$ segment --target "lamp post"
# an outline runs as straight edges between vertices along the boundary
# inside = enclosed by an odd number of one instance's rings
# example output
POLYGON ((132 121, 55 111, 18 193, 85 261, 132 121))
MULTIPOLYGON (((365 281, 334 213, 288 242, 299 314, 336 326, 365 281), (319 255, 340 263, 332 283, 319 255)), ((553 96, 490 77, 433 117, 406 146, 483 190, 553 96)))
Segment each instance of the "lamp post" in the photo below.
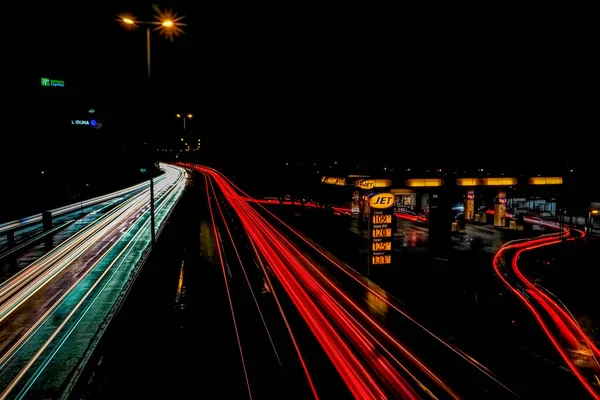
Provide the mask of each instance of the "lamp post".
MULTIPOLYGON (((151 27, 154 26, 154 30, 158 30, 159 33, 172 40, 176 36, 182 32, 181 26, 186 25, 179 22, 183 17, 178 17, 170 11, 162 12, 157 9, 156 21, 140 21, 130 16, 125 15, 120 16, 118 20, 130 28, 136 29, 140 24, 146 26, 146 46, 147 76, 149 82, 151 79, 151 27)), ((151 244, 154 245, 155 241, 155 226, 154 193, 153 176, 151 171, 149 176, 150 186, 150 202, 151 224, 151 244)))
POLYGON ((190 120, 193 118, 193 114, 190 113, 186 114, 181 114, 177 113, 176 116, 177 119, 182 119, 183 123, 183 127, 184 133, 185 135, 186 127, 186 119, 190 120))
POLYGON ((170 37, 172 35, 166 32, 185 24, 183 24, 176 22, 166 15, 157 17, 163 20, 153 21, 141 21, 126 17, 121 17, 121 21, 126 25, 134 28, 140 25, 146 26, 146 48, 147 70, 147 76, 149 81, 151 78, 151 27, 153 26, 157 29, 161 30, 166 36, 170 37))
MULTIPOLYGON (((176 112, 176 117, 177 119, 181 119, 183 122, 183 136, 180 141, 184 142, 185 147, 186 146, 185 150, 188 151, 189 147, 187 142, 184 141, 188 140, 188 138, 186 134, 186 120, 190 120, 194 117, 192 113, 183 114, 177 113, 176 112)), ((189 161, 189 155, 188 157, 188 163, 189 161)))

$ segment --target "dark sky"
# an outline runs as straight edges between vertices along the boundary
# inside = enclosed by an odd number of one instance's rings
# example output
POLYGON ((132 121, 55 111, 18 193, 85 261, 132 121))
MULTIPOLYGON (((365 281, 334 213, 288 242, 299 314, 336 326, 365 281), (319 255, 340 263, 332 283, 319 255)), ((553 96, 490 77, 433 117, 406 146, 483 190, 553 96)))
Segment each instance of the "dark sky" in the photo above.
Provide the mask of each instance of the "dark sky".
MULTIPOLYGON (((582 150, 597 132, 593 100, 597 95, 596 61, 585 32, 560 20, 494 18, 491 14, 474 15, 450 15, 443 11, 364 8, 356 5, 311 5, 293 4, 237 6, 212 2, 180 2, 160 3, 161 9, 172 9, 184 17, 186 34, 170 42, 153 32, 152 37, 153 92, 145 92, 146 75, 144 30, 127 32, 115 20, 118 13, 130 11, 141 19, 153 19, 152 3, 122 2, 77 2, 67 5, 52 3, 27 12, 29 23, 8 37, 16 52, 12 66, 26 69, 37 80, 40 73, 64 77, 129 118, 163 118, 160 132, 179 129, 179 125, 163 124, 176 112, 194 112, 192 128, 215 148, 266 157, 277 154, 317 157, 333 156, 365 157, 366 149, 385 147, 390 157, 412 162, 421 158, 438 164, 439 160, 458 157, 501 164, 514 160, 514 151, 536 162, 553 158, 587 159, 582 150), (152 102, 152 115, 148 116, 147 100, 152 102)), ((27 108, 27 97, 16 93, 12 97, 18 99, 17 115, 27 108)))

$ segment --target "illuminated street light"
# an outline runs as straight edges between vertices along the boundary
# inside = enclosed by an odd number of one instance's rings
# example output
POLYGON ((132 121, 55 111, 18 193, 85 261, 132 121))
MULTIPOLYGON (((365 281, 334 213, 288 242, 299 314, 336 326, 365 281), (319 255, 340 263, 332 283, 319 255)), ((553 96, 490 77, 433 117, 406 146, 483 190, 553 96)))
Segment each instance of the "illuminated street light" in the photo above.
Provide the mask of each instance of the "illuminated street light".
POLYGON ((181 119, 183 120, 183 124, 184 134, 186 130, 186 119, 191 119, 193 118, 193 114, 192 113, 184 114, 176 113, 178 114, 175 114, 177 119, 181 119))
POLYGON ((150 80, 151 73, 150 40, 151 26, 155 26, 154 31, 158 30, 160 34, 171 40, 171 41, 184 31, 180 27, 187 25, 179 22, 184 16, 179 17, 172 10, 162 11, 155 7, 156 14, 155 17, 155 21, 139 21, 130 14, 120 14, 117 20, 123 23, 129 28, 134 29, 141 25, 147 25, 146 34, 147 66, 148 80, 150 80))
MULTIPOLYGON (((155 21, 138 21, 129 14, 123 14, 119 15, 118 21, 122 22, 129 29, 135 29, 139 25, 146 25, 146 47, 147 69, 147 77, 150 82, 151 76, 151 26, 155 26, 154 30, 158 30, 160 34, 173 41, 174 37, 184 32, 180 27, 186 25, 179 22, 185 16, 179 17, 170 10, 166 11, 161 11, 156 5, 154 8, 156 12, 155 21)), ((154 186, 152 173, 149 174, 150 190, 151 240, 152 247, 155 243, 155 221, 154 198, 154 186)))

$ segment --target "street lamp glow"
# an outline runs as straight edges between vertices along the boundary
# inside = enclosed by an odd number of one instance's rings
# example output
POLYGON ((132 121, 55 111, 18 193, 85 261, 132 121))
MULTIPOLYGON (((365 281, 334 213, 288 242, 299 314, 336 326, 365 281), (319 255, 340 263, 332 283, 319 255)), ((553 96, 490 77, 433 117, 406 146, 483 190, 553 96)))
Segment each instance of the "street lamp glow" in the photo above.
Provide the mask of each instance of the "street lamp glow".
POLYGON ((176 114, 177 119, 178 118, 181 118, 181 114, 176 114))
POLYGON ((135 23, 132 19, 128 18, 122 18, 122 21, 127 24, 132 25, 135 23))
POLYGON ((163 21, 161 25, 164 27, 169 28, 171 28, 173 25, 173 21, 169 20, 164 20, 166 21, 163 21))
POLYGON ((193 115, 191 114, 187 114, 187 118, 189 119, 193 118, 193 115))

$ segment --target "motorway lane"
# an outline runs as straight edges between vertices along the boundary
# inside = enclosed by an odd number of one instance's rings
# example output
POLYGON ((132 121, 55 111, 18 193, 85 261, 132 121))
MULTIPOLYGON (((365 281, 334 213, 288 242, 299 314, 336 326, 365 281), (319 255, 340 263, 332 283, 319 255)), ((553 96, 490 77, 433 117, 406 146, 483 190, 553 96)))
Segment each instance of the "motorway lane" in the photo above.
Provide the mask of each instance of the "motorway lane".
MULTIPOLYGON (((147 181, 118 191, 51 210, 52 214, 52 233, 44 231, 41 220, 41 214, 37 214, 14 221, 10 221, 0 224, 0 259, 3 267, 0 276, 0 283, 23 267, 29 265, 28 261, 35 257, 41 256, 48 250, 56 246, 87 225, 100 217, 112 208, 143 191, 148 192, 149 185, 147 181), (18 228, 14 234, 15 245, 9 249, 6 232, 18 228), (40 242, 43 236, 44 246, 37 246, 37 252, 27 251, 40 242), (28 257, 23 263, 16 259, 26 251, 28 257), (66 228, 68 232, 61 232, 66 228)), ((155 189, 160 189, 164 184, 167 175, 163 174, 155 178, 155 189)))
MULTIPOLYGON (((306 299, 299 303, 295 302, 298 307, 305 307, 312 302, 318 303, 337 326, 333 328, 329 323, 319 322, 320 329, 331 338, 321 344, 328 351, 340 352, 347 344, 351 344, 354 355, 343 355, 345 361, 339 362, 338 356, 330 352, 330 357, 336 364, 340 373, 344 373, 346 383, 359 393, 363 384, 366 390, 382 390, 382 386, 373 386, 365 381, 360 384, 347 374, 347 368, 352 368, 355 374, 361 374, 359 364, 373 368, 373 373, 366 372, 364 379, 372 379, 381 380, 393 394, 410 397, 415 396, 419 397, 432 391, 438 396, 456 398, 453 390, 448 387, 408 349, 387 333, 381 323, 364 311, 364 289, 361 297, 355 300, 347 296, 350 280, 340 285, 329 280, 322 269, 323 259, 315 264, 311 261, 313 256, 303 247, 298 253, 296 245, 287 244, 280 248, 281 256, 286 258, 288 266, 278 265, 274 258, 269 265, 279 278, 279 282, 298 281, 312 293, 313 300, 306 299), (346 345, 333 338, 331 329, 339 329, 346 336, 348 341, 346 345), (296 269, 291 267, 300 259, 304 266, 296 269), (294 277, 285 272, 286 268, 295 269, 294 277), (294 260, 291 252, 297 253, 299 258, 294 260), (414 389, 407 389, 407 385, 414 385, 414 389), (427 388, 418 395, 422 387, 427 388), (402 361, 397 360, 401 353, 402 361)), ((497 382, 492 382, 483 387, 478 387, 467 378, 461 387, 463 392, 482 398, 505 398, 509 391, 497 382)), ((270 246, 280 246, 277 238, 268 231, 276 229, 259 221, 249 213, 245 218, 249 217, 262 227, 247 224, 247 229, 261 229, 253 234, 254 240, 262 241, 261 236, 268 234, 270 242, 262 242, 261 246, 267 246, 261 250, 268 259, 273 258, 268 254, 270 246)), ((365 285, 368 292, 379 300, 391 304, 379 291, 365 285)), ((229 197, 232 205, 239 201, 241 209, 235 212, 247 214, 243 209, 245 200, 236 200, 236 194, 230 192, 229 197)), ((294 288, 286 283, 286 289, 289 296, 299 296, 304 289, 294 288)), ((438 359, 448 358, 439 351, 435 353, 438 359)), ((466 363, 471 362, 470 366, 477 365, 466 357, 461 357, 466 363)), ((485 371, 480 368, 477 372, 485 375, 485 371)), ((321 314, 314 308, 315 317, 321 314)), ((305 314, 304 318, 308 323, 310 318, 305 314)), ((457 359, 463 355, 455 352, 457 359)), ((433 343, 439 342, 439 338, 434 338, 433 343)), ((365 281, 360 281, 358 286, 363 285, 365 281)), ((338 267, 336 262, 329 260, 338 267)), ((416 323, 411 320, 409 325, 416 323)), ((282 235, 279 230, 276 235, 282 235)), ((222 181, 221 185, 228 186, 222 181)), ((450 348, 446 346, 441 350, 450 348)))
MULTIPOLYGON (((82 224, 82 218, 86 218, 86 222, 91 222, 109 209, 138 194, 142 191, 148 192, 149 183, 145 181, 138 184, 104 195, 85 200, 65 206, 50 210, 52 214, 52 231, 44 231, 41 220, 41 214, 37 214, 17 220, 0 223, 0 259, 3 263, 0 278, 1 282, 21 267, 19 262, 14 261, 16 257, 37 244, 43 238, 45 244, 44 248, 49 249, 57 245, 86 224, 82 224), (14 245, 9 249, 6 231, 14 230, 14 245), (71 228, 67 233, 60 233, 65 228, 71 228), (79 223, 74 227, 69 225, 79 223)), ((155 189, 159 189, 167 177, 164 173, 154 178, 155 189)), ((40 251, 40 257, 45 251, 40 251)))
POLYGON ((311 384, 319 396, 341 398, 350 398, 350 395, 320 347, 285 294, 283 289, 272 274, 266 279, 262 267, 264 261, 257 259, 237 214, 230 206, 223 196, 217 195, 218 202, 213 207, 213 214, 219 216, 222 210, 225 218, 217 221, 217 231, 223 245, 225 276, 230 294, 243 357, 252 396, 256 398, 291 398, 306 399, 314 396, 311 390, 311 384), (286 322, 291 327, 291 334, 287 327, 286 322), (300 357, 305 362, 304 367, 300 361, 300 357), (294 340, 298 347, 294 347, 294 340))
MULTIPOLYGON (((104 202, 113 198, 130 195, 149 188, 149 181, 144 181, 135 185, 103 195, 56 208, 49 210, 52 214, 54 218, 80 210, 96 204, 104 202)), ((27 227, 42 221, 42 214, 40 213, 25 217, 16 220, 8 221, 0 223, 0 234, 16 229, 20 230, 27 227)), ((165 179, 167 179, 167 174, 162 174, 154 178, 154 185, 160 186, 165 179)))
MULTIPOLYGON (((556 394, 556 390, 555 390, 553 385, 548 384, 545 391, 542 392, 533 390, 529 393, 533 396, 528 398, 543 398, 548 397, 548 395, 556 394)), ((208 285, 208 287, 203 290, 208 298, 216 300, 216 299, 220 298, 221 300, 225 300, 223 291, 217 291, 216 295, 214 290, 213 285, 208 285)), ((421 346, 420 351, 424 351, 427 352, 426 348, 430 345, 426 341, 420 340, 418 335, 414 335, 413 341, 415 339, 415 346, 421 346)), ((528 363, 526 363, 526 366, 522 365, 515 365, 514 368, 520 371, 523 371, 523 376, 527 376, 528 369, 532 369, 536 366, 528 363)), ((208 276, 207 278, 212 278, 211 282, 217 282, 219 278, 223 281, 222 271, 217 269, 213 270, 213 274, 208 276)), ((227 308, 228 306, 225 302, 225 307, 223 307, 223 302, 221 302, 221 306, 220 308, 221 312, 216 314, 222 315, 226 315, 231 312, 227 308)), ((241 377, 231 374, 230 379, 231 377, 230 385, 235 386, 235 382, 242 382, 243 384, 243 379, 238 379, 241 377)), ((229 347, 222 347, 225 348, 229 348, 229 350, 234 349, 232 350, 237 350, 237 345, 235 341, 235 337, 230 338, 229 347)), ((544 380, 545 379, 550 382, 563 382, 560 380, 555 380, 553 374, 549 374, 544 376, 544 380)), ((493 346, 494 342, 495 344, 494 339, 502 340, 502 334, 494 336, 490 335, 489 336, 494 338, 493 340, 488 341, 488 346, 493 346)), ((239 354, 237 361, 234 356, 230 363, 229 371, 233 369, 232 367, 236 365, 236 360, 239 364, 239 354)), ((484 331, 488 329, 488 327, 486 327, 482 330, 480 325, 479 328, 480 332, 475 332, 480 335, 483 330, 486 334, 490 333, 484 331)), ((403 336, 404 335, 411 338, 414 334, 407 332, 403 332, 403 336)), ((232 268, 232 275, 236 275, 239 276, 241 271, 239 269, 237 274, 234 274, 235 268, 232 268)), ((240 285, 239 289, 236 293, 242 292, 245 287, 242 285, 240 285)), ((368 298, 363 294, 361 298, 363 301, 367 302, 368 298), (367 300, 364 299, 367 298, 367 300)), ((180 369, 179 371, 187 377, 189 375, 185 371, 180 369)), ((178 393, 181 393, 181 388, 175 387, 174 390, 177 390, 178 393)), ((186 292, 191 296, 194 291, 187 290, 186 292)), ((375 303, 374 306, 378 306, 377 301, 373 301, 373 298, 371 298, 371 302, 375 303)), ((431 352, 433 356, 437 356, 439 359, 440 354, 435 354, 435 352, 431 352)), ((243 393, 243 388, 238 394, 239 397, 234 398, 239 398, 243 396, 239 393, 243 393)), ((252 307, 248 307, 243 309, 248 311, 252 310, 252 307)), ((222 396, 227 397, 227 392, 226 390, 222 396)), ((457 378, 465 379, 465 376, 458 376, 457 378)), ((505 356, 509 356, 513 353, 505 353, 505 356)), ((211 305, 216 305, 217 302, 211 302, 211 305)), ((481 388, 475 388, 472 390, 481 390, 481 388)), ((218 321, 221 323, 225 323, 228 321, 218 321)), ((220 356, 223 358, 229 359, 229 357, 220 356)), ((457 370, 457 375, 459 375, 460 370, 457 370)), ((194 265, 186 262, 186 265, 194 265)), ((251 302, 247 300, 246 305, 251 302)), ((507 398, 501 395, 500 399, 501 398, 507 398)), ((325 398, 330 398, 326 396, 322 396, 325 398)), ((229 320, 229 324, 231 324, 231 320, 229 320)), ((500 355, 503 351, 499 351, 500 355)), ((229 354, 230 358, 233 355, 229 354)), ((329 232, 330 235, 334 233, 329 232)), ((296 331, 297 327, 293 330, 296 331)), ((160 375, 156 378, 159 379, 160 375)), ((206 249, 202 251, 206 252, 206 249)), ((430 275, 430 281, 432 278, 430 275)), ((256 282, 259 282, 258 278, 256 282)), ((205 335, 202 337, 206 337, 206 333, 205 335)), ((482 345, 479 342, 478 345, 482 345)), ((181 379, 182 382, 185 379, 181 379)), ((236 266, 233 264, 229 264, 231 265, 236 266)), ((349 244, 344 244, 347 246, 349 244)), ((220 288, 223 290, 225 288, 220 288)), ((208 307, 203 307, 206 309, 208 307)), ((503 331, 502 333, 507 333, 503 331)), ((211 358, 213 360, 216 358, 211 358)), ((206 312, 206 310, 203 311, 206 312)), ((214 342, 209 342, 212 343, 214 342)), ((317 375, 319 374, 314 374, 317 375)), ((200 378, 195 378, 198 379, 200 378)), ((468 378, 467 381, 468 383, 468 378)), ((181 384, 184 385, 186 384, 181 384)), ((489 396, 492 397, 494 396, 489 396)), ((471 397, 466 397, 469 398, 471 397)))
POLYGON ((140 398, 189 398, 202 397, 209 393, 217 393, 220 398, 244 398, 247 392, 243 381, 235 371, 239 365, 239 356, 231 328, 231 320, 222 282, 221 272, 215 259, 214 245, 207 220, 209 216, 203 180, 190 179, 179 203, 121 309, 107 330, 69 397, 73 399, 140 398), (183 276, 179 300, 177 296, 182 264, 183 276))
POLYGON ((209 182, 212 218, 215 225, 215 235, 218 241, 217 252, 222 254, 221 276, 230 307, 231 327, 236 333, 236 345, 240 351, 239 374, 246 381, 252 398, 288 398, 292 397, 305 398, 306 394, 299 396, 301 387, 295 387, 299 382, 293 382, 288 370, 290 361, 297 363, 295 359, 280 353, 282 346, 292 346, 291 342, 285 333, 283 322, 273 304, 273 300, 267 289, 268 285, 255 259, 246 236, 239 228, 241 225, 223 197, 215 188, 213 184, 209 182))
MULTIPOLYGON (((221 265, 215 240, 203 177, 199 175, 189 185, 155 249, 148 260, 121 311, 107 331, 70 398, 98 399, 131 397, 188 398, 202 397, 208 393, 217 393, 219 398, 249 398, 221 265), (175 300, 182 264, 184 273, 180 302, 175 300)), ((245 355, 253 398, 311 398, 294 349, 289 344, 289 336, 271 294, 263 291, 263 282, 244 234, 233 217, 228 224, 254 290, 284 367, 285 375, 277 361, 252 297, 222 220, 215 218, 225 244, 230 275, 226 273, 245 355), (277 393, 284 393, 283 397, 273 397, 277 393)), ((327 360, 307 351, 306 339, 302 345, 303 353, 312 370, 327 370, 327 360)), ((326 398, 343 398, 344 389, 331 384, 336 375, 321 374, 322 385, 338 390, 326 398)), ((214 196, 210 207, 217 207, 218 196, 214 196)), ((298 324, 291 312, 288 316, 291 324, 298 324)), ((229 218, 229 212, 225 207, 222 212, 229 218)))
MULTIPOLYGON (((43 284, 31 289, 21 303, 7 309, 0 322, 3 342, 0 363, 0 386, 4 389, 1 398, 15 396, 29 396, 33 398, 59 390, 86 349, 123 289, 128 283, 140 258, 146 251, 149 241, 149 214, 146 194, 141 192, 140 197, 113 209, 114 219, 101 230, 81 241, 70 252, 60 253, 69 241, 54 250, 59 256, 51 262, 65 263, 54 276, 46 278, 43 284)), ((158 226, 167 217, 179 194, 178 185, 171 188, 158 188, 156 200, 156 217, 158 226)), ((52 265, 46 271, 52 271, 52 265)), ((14 279, 3 284, 12 283, 14 279)))
MULTIPOLYGON (((129 195, 112 199, 99 204, 95 204, 79 210, 52 217, 52 226, 56 227, 68 222, 73 222, 85 216, 95 212, 102 212, 103 208, 117 205, 134 194, 129 195)), ((41 221, 27 226, 16 231, 14 235, 15 244, 18 245, 38 236, 44 232, 44 231, 41 221)), ((3 234, 0 237, 0 256, 8 249, 7 236, 3 234)))
MULTIPOLYGON (((585 233, 577 229, 566 227, 562 234, 556 233, 544 235, 534 239, 522 240, 506 243, 494 258, 494 270, 505 284, 531 313, 533 318, 562 359, 562 364, 566 365, 584 390, 593 398, 600 399, 600 392, 598 378, 600 374, 600 365, 598 361, 600 354, 600 346, 593 336, 583 331, 577 320, 561 301, 551 292, 522 273, 522 259, 540 250, 545 250, 549 247, 565 246, 570 242, 582 241, 585 233)), ((576 391, 570 395, 575 396, 576 391)))
MULTIPOLYGON (((66 214, 52 221, 54 227, 65 224, 65 227, 61 229, 41 240, 41 243, 23 249, 18 253, 2 259, 2 268, 0 276, 0 283, 4 281, 28 266, 33 262, 74 235, 81 230, 94 223, 131 196, 127 196, 108 200, 107 202, 91 206, 83 212, 81 217, 77 211, 75 214, 66 214)), ((44 231, 41 227, 32 226, 33 231, 40 230, 35 234, 21 239, 16 243, 22 243, 44 231)), ((31 228, 25 228, 24 231, 26 231, 31 228)))
MULTIPOLYGON (((555 352, 535 324, 527 324, 531 317, 503 286, 492 270, 493 254, 487 251, 463 251, 455 249, 449 252, 446 259, 431 258, 426 250, 416 252, 409 248, 393 254, 391 266, 372 269, 372 279, 396 297, 407 310, 440 336, 452 342, 491 369, 504 382, 525 398, 552 398, 558 393, 557 387, 572 394, 581 392, 579 384, 560 363, 552 360, 555 352), (519 322, 518 326, 513 325, 515 320, 519 322), (506 363, 507 358, 515 363, 506 363)), ((309 209, 269 206, 271 210, 290 224, 300 229, 361 273, 366 274, 366 256, 358 250, 364 243, 365 238, 352 232, 350 219, 309 209)), ((504 234, 519 232, 506 230, 504 234)))
MULTIPOLYGON (((410 367, 419 371, 415 366, 420 359, 436 375, 449 385, 452 391, 464 398, 492 399, 501 398, 516 398, 515 394, 489 374, 461 352, 455 351, 451 343, 436 335, 406 312, 403 305, 379 286, 348 266, 343 264, 333 255, 308 238, 301 235, 295 238, 294 243, 305 255, 309 254, 314 263, 324 270, 328 276, 333 277, 336 287, 343 288, 344 293, 353 297, 354 302, 362 306, 371 316, 379 321, 393 335, 399 339, 396 351, 402 346, 409 351, 399 351, 400 356, 410 367), (407 353, 412 353, 414 357, 407 353)), ((425 381, 428 375, 421 371, 420 381, 425 381)), ((448 393, 440 394, 434 391, 438 396, 447 397, 448 393)), ((434 382, 429 384, 436 386, 434 382)))

